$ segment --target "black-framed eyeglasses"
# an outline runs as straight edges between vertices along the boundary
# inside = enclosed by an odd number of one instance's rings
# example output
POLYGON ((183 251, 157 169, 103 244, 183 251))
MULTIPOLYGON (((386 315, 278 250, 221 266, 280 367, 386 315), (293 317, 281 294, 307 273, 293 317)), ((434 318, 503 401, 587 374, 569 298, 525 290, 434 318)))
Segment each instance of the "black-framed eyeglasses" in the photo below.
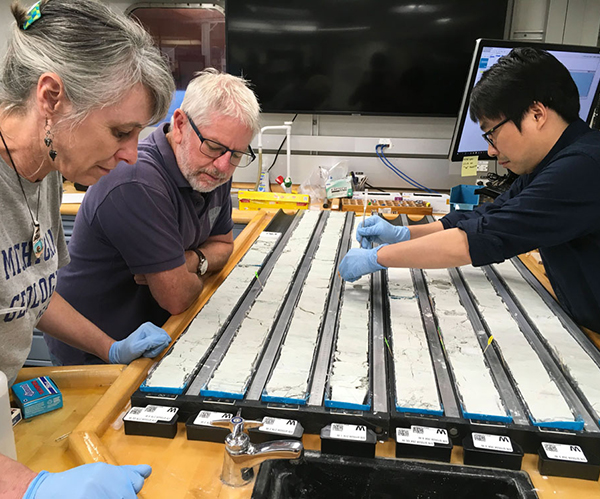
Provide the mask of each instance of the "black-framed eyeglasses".
POLYGON ((492 147, 495 147, 495 145, 492 137, 490 136, 499 128, 510 120, 510 118, 507 118, 502 121, 481 135, 492 147))
POLYGON ((252 146, 248 146, 248 150, 244 152, 231 149, 213 140, 204 138, 198 129, 191 117, 186 113, 188 119, 192 128, 201 142, 200 151, 207 156, 211 158, 216 159, 222 156, 228 152, 231 152, 230 161, 231 165, 242 168, 246 167, 256 159, 256 156, 251 147, 252 146))

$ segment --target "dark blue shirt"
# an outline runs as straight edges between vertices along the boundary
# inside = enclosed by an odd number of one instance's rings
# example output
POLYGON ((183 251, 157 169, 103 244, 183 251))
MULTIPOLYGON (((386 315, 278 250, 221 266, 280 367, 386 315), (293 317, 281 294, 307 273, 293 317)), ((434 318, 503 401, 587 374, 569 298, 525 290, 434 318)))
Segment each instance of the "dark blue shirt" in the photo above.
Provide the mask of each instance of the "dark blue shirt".
POLYGON ((552 149, 531 174, 521 175, 508 190, 493 202, 482 205, 472 212, 452 212, 441 220, 445 229, 458 227, 467 233, 472 264, 478 266, 500 262, 525 252, 539 248, 546 272, 559 301, 576 322, 600 333, 600 132, 590 129, 583 121, 579 120, 569 125, 552 149))
MULTIPOLYGON (((139 144, 137 164, 132 165, 122 164, 88 190, 76 218, 74 229, 69 245, 71 263, 59 271, 57 291, 77 310, 116 340, 122 340, 144 322, 149 321, 162 327, 170 314, 160 307, 151 294, 149 287, 135 284, 134 274, 154 273, 173 269, 185 263, 185 251, 201 246, 209 236, 227 234, 232 230, 230 181, 209 193, 199 193, 194 191, 181 172, 165 135, 168 125, 159 128, 139 144)), ((99 359, 45 335, 51 352, 64 364, 96 363, 99 359)))

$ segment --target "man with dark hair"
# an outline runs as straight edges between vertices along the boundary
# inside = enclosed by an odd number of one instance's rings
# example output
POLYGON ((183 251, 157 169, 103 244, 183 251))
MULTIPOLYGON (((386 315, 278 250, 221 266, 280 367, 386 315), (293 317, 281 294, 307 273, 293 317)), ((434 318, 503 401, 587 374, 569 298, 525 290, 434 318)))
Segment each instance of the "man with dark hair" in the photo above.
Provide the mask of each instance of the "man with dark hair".
POLYGON ((591 129, 578 117, 579 99, 577 88, 567 69, 548 52, 532 48, 517 48, 485 72, 473 91, 471 101, 471 119, 478 121, 488 145, 488 153, 497 159, 500 165, 519 175, 511 188, 492 203, 487 203, 470 212, 453 211, 437 222, 409 227, 395 227, 379 217, 370 217, 357 230, 357 237, 364 249, 351 249, 339 266, 343 279, 352 281, 365 274, 389 267, 424 268, 444 268, 470 264, 480 266, 500 262, 538 247, 550 281, 561 304, 579 324, 600 332, 600 176, 600 132, 591 129), (369 250, 372 242, 384 244, 369 250))
POLYGON ((497 63, 484 73, 472 93, 470 103, 470 116, 473 121, 481 121, 484 117, 491 121, 501 118, 513 121, 519 130, 523 119, 533 103, 540 102, 557 113, 568 125, 579 118, 580 103, 578 90, 568 70, 553 56, 547 52, 529 47, 513 49, 508 56, 500 58, 497 63))

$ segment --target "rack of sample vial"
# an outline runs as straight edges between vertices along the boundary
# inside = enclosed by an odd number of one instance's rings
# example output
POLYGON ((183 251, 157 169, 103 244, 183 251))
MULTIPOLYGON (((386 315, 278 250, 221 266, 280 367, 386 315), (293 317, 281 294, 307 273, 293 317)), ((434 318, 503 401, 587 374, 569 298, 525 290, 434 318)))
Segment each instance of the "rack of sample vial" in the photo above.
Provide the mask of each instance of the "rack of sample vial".
POLYGON ((203 411, 234 413, 241 407, 246 418, 272 417, 297 420, 308 432, 317 433, 330 422, 364 425, 381 435, 387 430, 389 415, 381 292, 372 293, 372 288, 380 287, 381 275, 365 277, 355 283, 344 283, 337 272, 338 265, 350 244, 357 244, 354 237, 354 213, 304 211, 294 216, 278 213, 160 362, 152 370, 132 399, 133 406, 156 404, 179 407, 181 421, 203 411))
MULTIPOLYGON (((579 446, 596 455, 600 455, 600 353, 517 257, 502 263, 481 267, 465 266, 454 269, 424 270, 388 269, 384 292, 386 327, 390 347, 389 358, 391 406, 390 433, 413 424, 445 428, 456 443, 472 431, 508 436, 527 452, 537 452, 543 440, 579 446)), ((395 221, 406 225, 411 224, 404 215, 395 221)))

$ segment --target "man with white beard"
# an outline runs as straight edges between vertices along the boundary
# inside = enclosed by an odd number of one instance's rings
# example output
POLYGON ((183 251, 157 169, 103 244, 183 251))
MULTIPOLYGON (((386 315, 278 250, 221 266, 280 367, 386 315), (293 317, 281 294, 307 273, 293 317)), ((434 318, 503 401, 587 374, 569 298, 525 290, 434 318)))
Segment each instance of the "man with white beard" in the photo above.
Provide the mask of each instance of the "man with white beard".
MULTIPOLYGON (((179 314, 188 308, 202 291, 205 275, 222 269, 231 254, 233 247, 230 188, 235 168, 247 166, 256 158, 249 144, 259 128, 259 103, 244 79, 209 69, 202 72, 189 84, 181 107, 174 112, 171 122, 161 126, 139 144, 137 162, 132 165, 122 164, 88 190, 77 216, 69 247, 71 262, 59 272, 57 290, 72 306, 117 340, 122 339, 139 325, 148 321, 160 326, 172 315, 179 314)), ((46 336, 53 362, 59 365, 101 363, 99 358, 46 336)))

